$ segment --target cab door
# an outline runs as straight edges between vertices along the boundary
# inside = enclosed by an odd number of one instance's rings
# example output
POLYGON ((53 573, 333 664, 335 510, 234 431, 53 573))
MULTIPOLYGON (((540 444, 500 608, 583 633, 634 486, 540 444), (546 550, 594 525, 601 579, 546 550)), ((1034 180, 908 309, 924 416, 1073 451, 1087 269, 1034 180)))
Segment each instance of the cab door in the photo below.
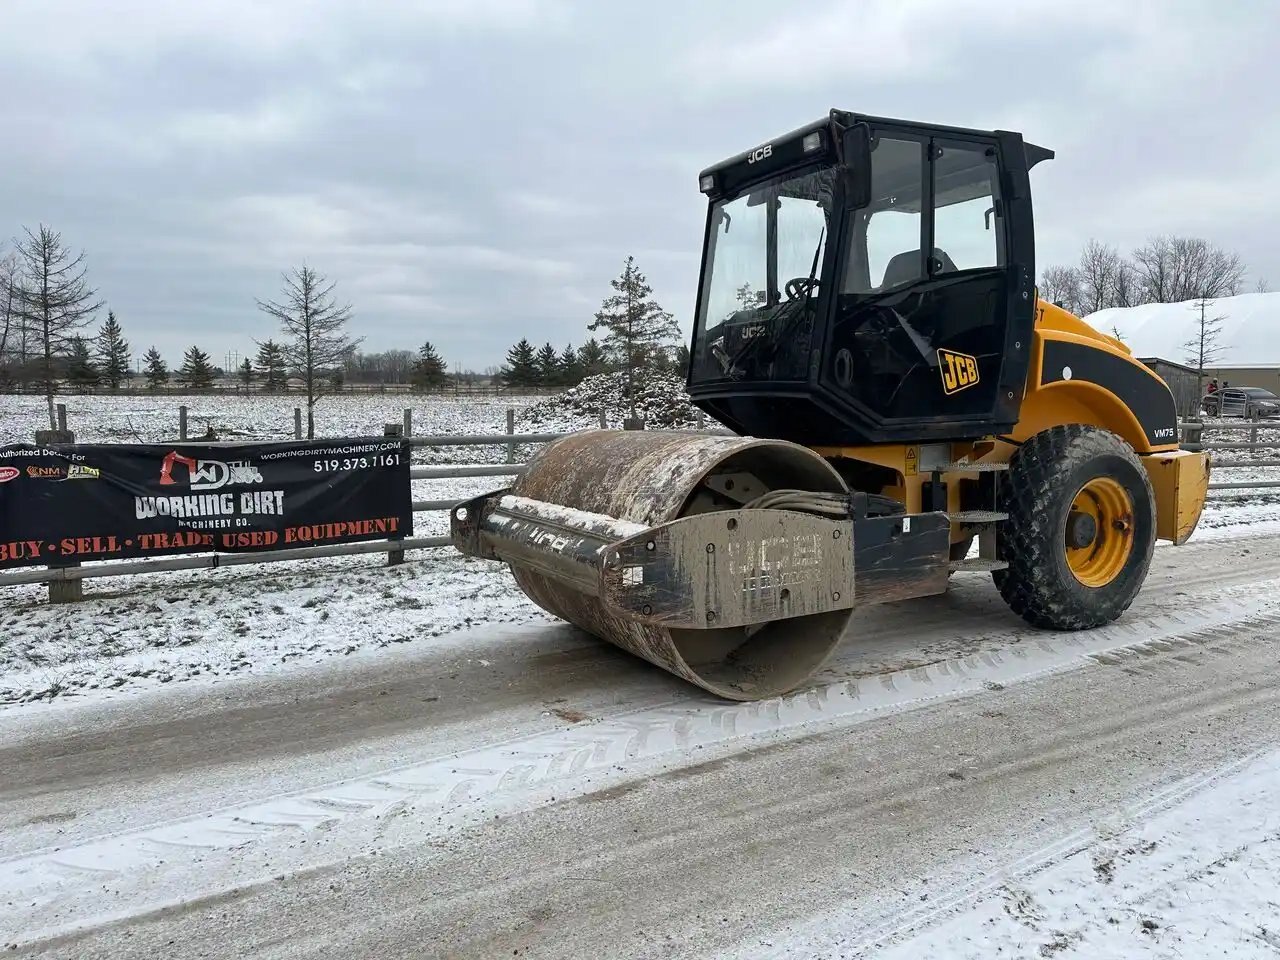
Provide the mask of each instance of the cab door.
POLYGON ((1034 317, 1031 200, 1023 142, 1018 134, 984 134, 886 125, 872 126, 871 187, 868 206, 850 212, 840 289, 825 353, 822 385, 855 410, 872 440, 918 440, 978 436, 1011 428, 1016 421, 1027 374, 1034 317))

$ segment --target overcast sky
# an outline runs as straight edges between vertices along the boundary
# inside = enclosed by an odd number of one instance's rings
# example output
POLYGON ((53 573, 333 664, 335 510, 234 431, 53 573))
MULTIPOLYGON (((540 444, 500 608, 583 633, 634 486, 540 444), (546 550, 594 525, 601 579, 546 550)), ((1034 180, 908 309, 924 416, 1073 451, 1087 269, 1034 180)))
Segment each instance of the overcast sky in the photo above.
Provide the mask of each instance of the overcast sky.
POLYGON ((825 114, 830 107, 960 125, 1014 129, 1059 154, 1033 172, 1040 263, 1070 260, 1091 235, 1126 248, 1161 230, 1202 235, 1240 252, 1252 271, 1280 286, 1277 80, 1280 3, 1093 0, 861 0, 857 2, 458 0, 0 0, 1 238, 43 221, 86 252, 92 282, 115 311, 138 354, 153 343, 173 362, 194 342, 221 360, 273 332, 253 301, 277 294, 280 271, 305 260, 337 282, 367 349, 412 348, 430 338, 452 362, 479 369, 496 362, 518 337, 576 343, 627 254, 634 253, 661 303, 689 329, 705 206, 695 184, 698 169, 825 114))

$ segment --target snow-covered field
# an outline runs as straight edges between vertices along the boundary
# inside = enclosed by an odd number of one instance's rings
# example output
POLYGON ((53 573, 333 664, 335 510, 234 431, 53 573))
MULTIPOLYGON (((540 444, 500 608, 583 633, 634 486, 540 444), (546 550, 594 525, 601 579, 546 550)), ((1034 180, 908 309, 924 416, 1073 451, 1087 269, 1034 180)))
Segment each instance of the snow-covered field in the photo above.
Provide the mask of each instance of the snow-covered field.
MULTIPOLYGON (((197 440, 211 430, 218 439, 228 441, 292 439, 294 435, 294 409, 305 401, 297 396, 233 395, 71 396, 58 398, 67 405, 67 422, 79 443, 171 442, 179 439, 179 406, 188 407, 188 437, 197 440)), ((402 424, 404 408, 411 409, 414 435, 504 434, 508 408, 518 415, 542 398, 530 396, 466 397, 352 394, 322 398, 316 406, 316 437, 382 436, 387 423, 402 424)), ((0 443, 31 442, 35 430, 48 426, 43 397, 0 395, 0 443)), ((414 463, 496 463, 505 460, 506 446, 413 448, 414 463)), ((519 447, 519 454, 527 457, 530 447, 519 447)))
MULTIPOLYGON (((187 406, 189 437, 197 438, 210 428, 222 439, 292 439, 295 407, 302 406, 305 418, 305 399, 295 395, 165 395, 129 396, 67 396, 57 398, 67 406, 68 425, 83 443, 167 442, 179 439, 179 406, 187 406)), ((415 434, 471 434, 504 432, 507 408, 522 409, 540 399, 535 397, 463 397, 348 394, 322 398, 316 406, 316 434, 323 437, 381 436, 386 423, 402 423, 404 408, 412 408, 415 434)), ((0 442, 31 441, 33 430, 47 426, 44 397, 21 395, 0 395, 0 442)))

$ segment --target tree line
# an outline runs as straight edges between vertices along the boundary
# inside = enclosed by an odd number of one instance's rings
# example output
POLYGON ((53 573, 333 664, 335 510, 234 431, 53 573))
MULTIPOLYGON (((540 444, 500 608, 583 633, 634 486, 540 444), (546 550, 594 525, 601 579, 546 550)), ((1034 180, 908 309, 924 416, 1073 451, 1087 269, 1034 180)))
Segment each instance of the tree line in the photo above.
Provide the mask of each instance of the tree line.
MULTIPOLYGON (((1238 295, 1243 288, 1247 271, 1241 256, 1198 237, 1162 235, 1151 238, 1126 256, 1114 247, 1092 239, 1084 246, 1077 264, 1051 266, 1042 273, 1040 295, 1082 317, 1106 308, 1138 306, 1149 303, 1190 303, 1193 314, 1192 334, 1182 346, 1182 361, 1197 371, 1201 393, 1207 369, 1221 360, 1226 345, 1222 341, 1225 316, 1212 312, 1212 302, 1218 298, 1238 295)), ((1265 279, 1257 280, 1256 292, 1268 292, 1268 285, 1265 279)), ((1114 327, 1109 333, 1123 339, 1114 327)))
MULTIPOLYGON (((1137 306, 1148 303, 1173 303, 1237 295, 1242 291, 1247 270, 1240 256, 1199 237, 1163 235, 1153 237, 1126 255, 1114 246, 1092 239, 1085 245, 1076 264, 1048 266, 1042 273, 1040 283, 1041 296, 1082 317, 1106 308, 1137 306)), ((1259 280, 1257 288, 1261 293, 1267 290, 1266 280, 1259 280)))
MULTIPOLYGON (((74 252, 55 229, 43 224, 34 229, 24 227, 8 251, 0 251, 0 380, 6 385, 39 386, 46 398, 50 429, 57 429, 54 398, 61 383, 81 390, 101 384, 116 390, 128 380, 132 358, 129 343, 112 309, 94 335, 86 332, 95 315, 106 305, 88 283, 84 251, 74 252)), ((339 378, 342 365, 360 342, 345 333, 353 310, 334 297, 334 285, 306 264, 283 274, 282 295, 276 300, 257 300, 257 308, 279 324, 281 338, 258 343, 258 371, 248 359, 239 373, 247 381, 260 373, 270 389, 282 386, 291 376, 301 379, 306 394, 309 438, 314 436, 314 405, 339 378)), ((174 379, 193 390, 211 387, 218 373, 207 352, 194 345, 185 352, 182 366, 173 374, 154 345, 144 353, 144 380, 154 390, 174 379)), ((420 356, 419 368, 431 370, 431 356, 420 356)))
POLYGON ((673 316, 659 305, 647 280, 629 255, 620 275, 610 283, 614 293, 606 297, 587 328, 591 332, 602 331, 602 341, 592 337, 576 349, 570 343, 560 352, 549 342, 537 349, 524 337, 509 349, 500 376, 505 384, 515 387, 573 386, 586 377, 605 372, 617 372, 622 375, 624 396, 627 400, 631 416, 635 416, 635 385, 646 374, 683 368, 688 356, 687 348, 679 343, 680 333, 673 316))
MULTIPOLYGON (((61 386, 81 392, 94 388, 120 389, 132 380, 133 352, 113 308, 95 331, 89 327, 106 304, 88 282, 84 251, 74 251, 53 228, 43 224, 34 229, 24 227, 9 249, 0 249, 0 389, 37 387, 45 394, 51 428, 56 428, 54 397, 61 386)), ((278 324, 279 336, 255 342, 256 352, 233 371, 222 371, 197 344, 186 349, 181 365, 173 370, 153 344, 141 356, 141 378, 146 387, 157 392, 173 383, 195 390, 211 388, 220 377, 233 376, 244 385, 275 393, 299 382, 307 402, 308 438, 314 435, 314 406, 324 395, 341 388, 348 377, 365 382, 407 382, 419 390, 440 389, 450 377, 446 360, 429 340, 415 351, 395 350, 366 354, 358 351, 363 339, 347 335, 354 308, 336 298, 335 284, 307 264, 284 272, 278 298, 256 300, 257 309, 278 324)), ((510 387, 567 387, 597 373, 620 372, 634 416, 635 383, 648 372, 681 368, 688 355, 672 315, 661 308, 632 256, 586 329, 601 336, 559 349, 548 342, 538 349, 525 337, 508 351, 505 365, 485 371, 510 387)))

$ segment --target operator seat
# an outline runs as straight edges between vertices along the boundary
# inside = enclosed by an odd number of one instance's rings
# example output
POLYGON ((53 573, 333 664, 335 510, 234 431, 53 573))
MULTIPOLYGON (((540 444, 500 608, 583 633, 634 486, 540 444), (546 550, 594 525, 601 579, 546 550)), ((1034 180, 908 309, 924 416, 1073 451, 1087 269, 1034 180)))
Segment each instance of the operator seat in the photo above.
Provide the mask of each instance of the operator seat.
MULTIPOLYGON (((920 249, 900 253, 891 258, 887 264, 882 282, 879 289, 883 291, 897 286, 919 280, 920 249)), ((955 272, 957 267, 946 252, 939 248, 934 247, 934 257, 940 261, 943 267, 937 273, 955 272)))

